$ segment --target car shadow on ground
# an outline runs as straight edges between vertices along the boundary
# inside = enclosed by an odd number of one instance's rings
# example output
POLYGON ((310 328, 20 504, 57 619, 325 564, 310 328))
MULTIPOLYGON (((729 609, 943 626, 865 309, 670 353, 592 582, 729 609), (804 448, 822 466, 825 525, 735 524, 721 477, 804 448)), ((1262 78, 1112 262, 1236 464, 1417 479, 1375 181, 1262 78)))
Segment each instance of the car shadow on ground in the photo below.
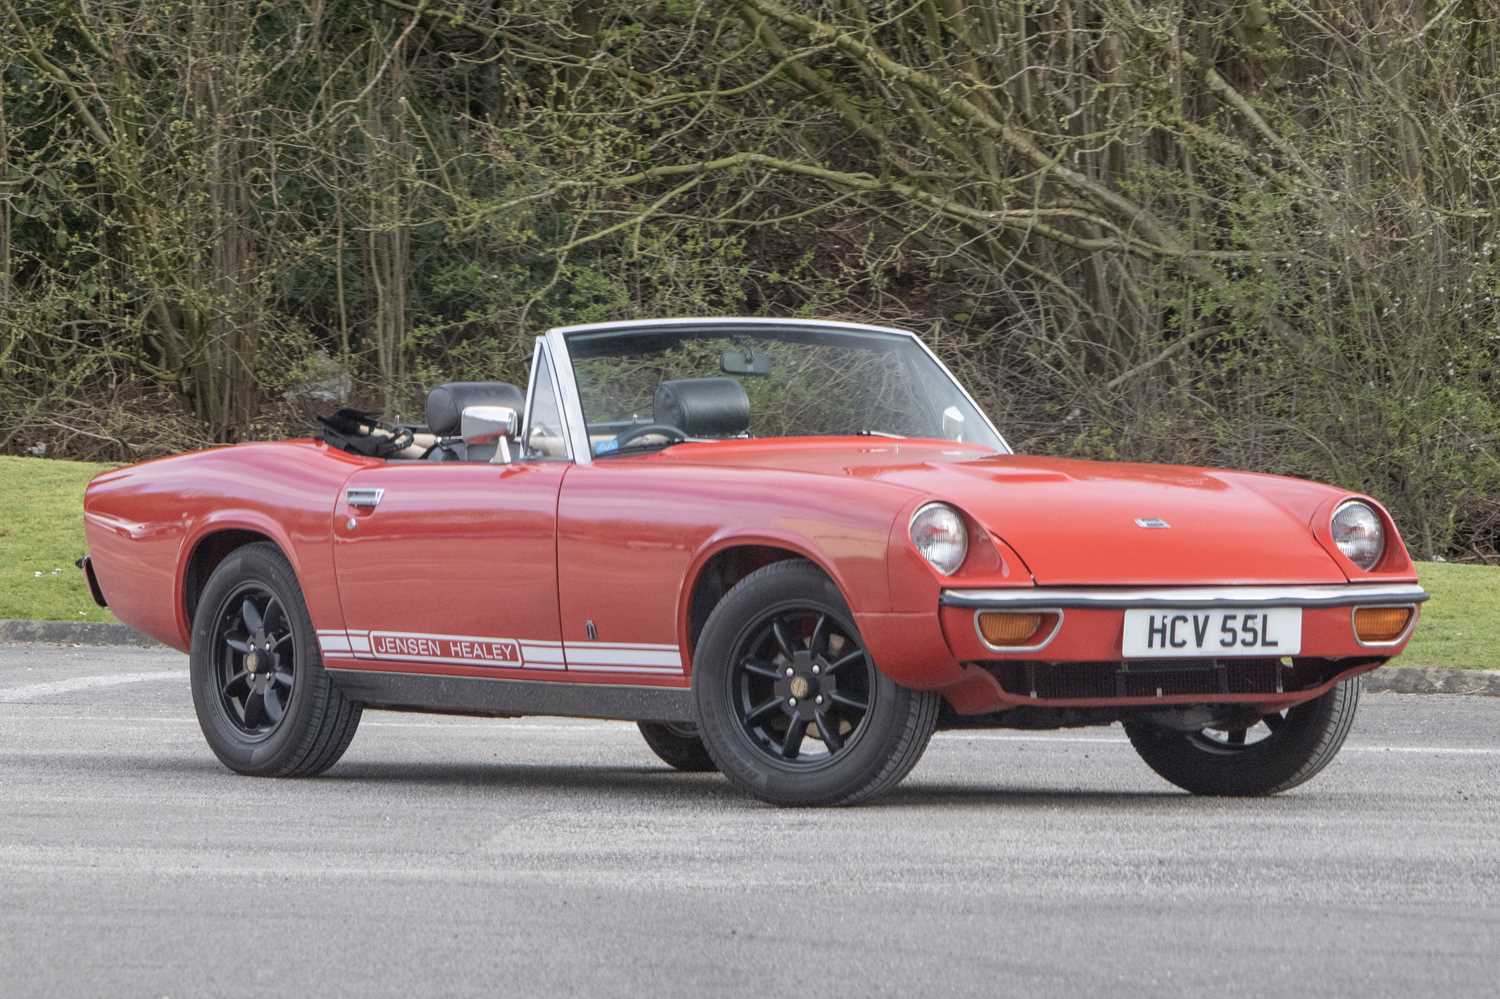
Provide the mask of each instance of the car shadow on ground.
POLYGON ((970 805, 1000 805, 1024 807, 1047 807, 1065 805, 1071 809, 1084 808, 1114 809, 1124 805, 1154 804, 1163 805, 1199 805, 1221 799, 1198 798, 1170 788, 1135 790, 1077 788, 1046 788, 1033 785, 925 783, 919 779, 909 784, 903 784, 873 803, 873 807, 889 806, 950 807, 970 805))
MULTIPOLYGON (((345 761, 312 780, 287 781, 301 788, 330 785, 431 791, 485 789, 503 792, 586 794, 595 799, 622 798, 678 804, 690 799, 718 805, 739 803, 752 807, 769 807, 732 788, 718 773, 680 773, 664 766, 586 766, 497 761, 490 763, 424 761, 345 761)), ((957 783, 949 781, 924 781, 919 774, 876 800, 857 807, 870 809, 987 806, 1087 809, 1106 810, 1145 804, 1195 810, 1207 807, 1234 807, 1227 799, 1200 798, 1170 788, 1129 790, 1115 788, 1045 787, 1007 783, 957 783)), ((247 777, 236 777, 212 759, 185 761, 139 760, 132 767, 180 777, 186 772, 237 781, 256 781, 247 777)), ((1290 798, 1263 799, 1261 804, 1290 798)))

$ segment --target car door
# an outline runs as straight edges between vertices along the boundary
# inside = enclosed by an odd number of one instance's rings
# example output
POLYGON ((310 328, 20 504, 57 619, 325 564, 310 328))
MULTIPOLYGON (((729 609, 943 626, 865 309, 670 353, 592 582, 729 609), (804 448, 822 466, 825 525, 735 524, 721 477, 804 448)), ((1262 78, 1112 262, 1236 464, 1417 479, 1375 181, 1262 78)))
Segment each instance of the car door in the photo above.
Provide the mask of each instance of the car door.
MULTIPOLYGON (((565 444, 560 453, 519 452, 511 464, 480 462, 397 461, 361 470, 348 479, 336 503, 333 528, 335 564, 346 629, 319 635, 326 658, 346 659, 363 668, 465 675, 550 672, 564 670, 557 599, 556 512, 561 483, 571 464, 565 444)), ((555 404, 556 395, 539 344, 522 437, 547 419, 536 407, 555 404)))

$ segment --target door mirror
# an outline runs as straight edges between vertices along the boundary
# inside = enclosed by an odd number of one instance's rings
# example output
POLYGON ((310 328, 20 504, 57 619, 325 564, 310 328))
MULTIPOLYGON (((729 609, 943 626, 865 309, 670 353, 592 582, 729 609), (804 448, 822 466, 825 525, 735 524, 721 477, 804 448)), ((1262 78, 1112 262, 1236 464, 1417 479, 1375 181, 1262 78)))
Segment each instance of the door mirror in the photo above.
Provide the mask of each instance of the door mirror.
POLYGON ((962 442, 964 438, 963 434, 964 430, 965 418, 962 412, 956 406, 949 406, 942 412, 942 436, 946 439, 962 442))
POLYGON ((493 456, 489 459, 491 463, 509 464, 511 460, 510 442, 517 433, 519 421, 517 412, 512 407, 488 405, 467 406, 461 412, 460 431, 468 452, 471 457, 482 449, 494 446, 493 456))

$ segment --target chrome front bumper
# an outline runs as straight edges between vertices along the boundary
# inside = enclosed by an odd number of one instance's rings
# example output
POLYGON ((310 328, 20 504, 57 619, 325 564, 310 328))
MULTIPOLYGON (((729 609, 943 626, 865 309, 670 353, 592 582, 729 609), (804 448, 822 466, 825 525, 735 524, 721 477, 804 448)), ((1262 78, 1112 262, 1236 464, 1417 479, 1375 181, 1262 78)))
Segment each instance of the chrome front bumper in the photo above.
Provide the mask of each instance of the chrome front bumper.
POLYGON ((1420 604, 1431 597, 1419 584, 1389 583, 1316 585, 1161 587, 1037 587, 972 590, 944 589, 940 596, 940 604, 948 607, 1013 609, 1034 608, 1183 608, 1198 607, 1239 608, 1276 607, 1345 607, 1420 604))

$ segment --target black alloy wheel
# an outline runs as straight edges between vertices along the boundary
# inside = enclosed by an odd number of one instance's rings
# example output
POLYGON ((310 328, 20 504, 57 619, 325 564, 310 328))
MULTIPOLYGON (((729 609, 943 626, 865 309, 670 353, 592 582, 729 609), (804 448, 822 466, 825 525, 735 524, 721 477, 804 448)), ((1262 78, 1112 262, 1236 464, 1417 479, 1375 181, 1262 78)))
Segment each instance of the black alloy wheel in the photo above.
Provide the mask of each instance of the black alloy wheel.
POLYGON ((860 737, 877 691, 873 666, 852 626, 817 607, 793 606, 769 611, 749 629, 732 656, 730 695, 735 713, 750 740, 778 766, 802 768, 827 767, 849 752, 860 737))
POLYGON ((702 741, 698 727, 690 722, 673 722, 643 721, 638 723, 638 728, 648 746, 658 758, 678 771, 687 772, 714 772, 717 768, 702 741))
POLYGON ((344 696, 322 664, 318 639, 292 565, 275 544, 254 542, 230 552, 209 576, 198 598, 192 626, 189 668, 195 710, 207 743, 221 762, 235 772, 258 776, 311 776, 327 770, 341 757, 353 738, 361 716, 362 706, 344 696))
POLYGON ((773 804, 797 806, 847 805, 869 800, 897 785, 918 762, 936 726, 941 699, 936 693, 903 687, 881 671, 857 629, 855 619, 837 585, 813 563, 790 558, 762 567, 738 582, 713 609, 696 644, 693 660, 693 688, 701 740, 719 770, 740 790, 773 804))
POLYGON ((1161 777, 1193 794, 1223 796, 1259 796, 1279 793, 1304 783, 1332 762, 1347 737, 1356 715, 1361 681, 1356 677, 1337 683, 1323 695, 1278 713, 1224 723, 1225 727, 1184 733, 1131 720, 1123 724, 1131 743, 1144 762, 1161 777))
POLYGON ((1278 732, 1283 730, 1287 719, 1287 710, 1262 716, 1243 725, 1228 723, 1223 728, 1205 728, 1199 732, 1190 734, 1190 739, 1205 751, 1233 754, 1241 747, 1255 746, 1274 738, 1278 732))
POLYGON ((283 722, 296 680, 296 651, 290 622, 281 601, 262 584, 247 581, 231 591, 220 604, 214 638, 215 673, 218 683, 220 700, 231 723, 246 737, 261 740, 268 736, 283 722))

